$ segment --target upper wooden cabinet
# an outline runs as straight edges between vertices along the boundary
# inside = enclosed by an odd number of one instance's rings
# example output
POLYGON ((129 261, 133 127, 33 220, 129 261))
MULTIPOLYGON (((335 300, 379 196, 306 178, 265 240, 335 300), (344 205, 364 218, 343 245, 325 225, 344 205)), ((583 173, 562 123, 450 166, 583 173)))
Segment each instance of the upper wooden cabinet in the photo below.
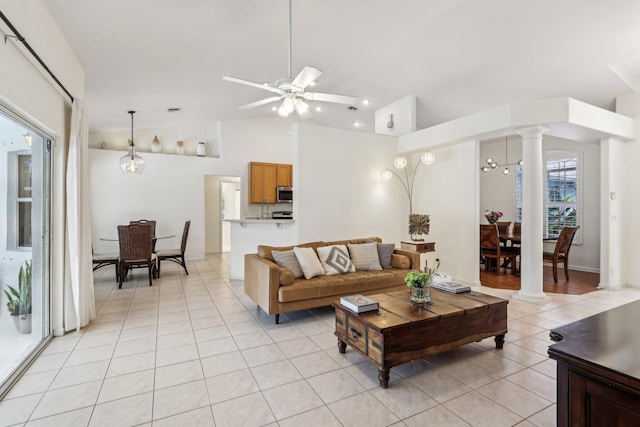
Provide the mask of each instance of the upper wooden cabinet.
POLYGON ((288 164, 282 164, 255 162, 251 162, 249 169, 250 193, 249 204, 261 204, 264 198, 271 204, 276 204, 276 187, 281 186, 292 186, 292 165, 288 164))

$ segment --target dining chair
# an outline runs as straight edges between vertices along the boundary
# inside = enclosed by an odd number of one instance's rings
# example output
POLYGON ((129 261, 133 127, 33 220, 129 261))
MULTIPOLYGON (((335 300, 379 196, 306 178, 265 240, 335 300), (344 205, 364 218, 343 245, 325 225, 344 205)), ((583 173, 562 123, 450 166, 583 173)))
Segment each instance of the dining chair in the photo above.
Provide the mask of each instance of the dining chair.
POLYGON ((156 260, 156 256, 152 251, 153 230, 151 224, 139 224, 135 223, 127 225, 118 225, 118 232, 120 253, 119 260, 119 276, 118 280, 120 290, 122 287, 122 283, 131 268, 148 268, 149 286, 152 286, 152 277, 155 272, 156 260))
MULTIPOLYGON (((514 222, 513 224, 513 228, 512 235, 520 237, 521 235, 521 222, 514 222)), ((515 246, 520 247, 521 245, 520 241, 516 242, 513 241, 515 240, 511 240, 511 246, 515 246)))
MULTIPOLYGON (((506 247, 502 246, 500 241, 497 224, 480 224, 480 254, 485 260, 485 270, 491 269, 494 264, 497 271, 499 269, 500 263, 503 259, 506 261, 510 261, 511 268, 514 273, 516 272, 516 259, 519 254, 519 249, 514 247, 506 247), (489 264, 488 259, 496 260, 490 266, 489 264)), ((507 262, 501 266, 506 269, 507 262)))
POLYGON ((172 261, 182 266, 184 270, 187 275, 189 274, 187 268, 184 256, 186 248, 188 237, 190 225, 190 220, 185 222, 182 237, 181 247, 178 249, 161 250, 156 253, 157 257, 157 270, 156 277, 159 277, 161 268, 161 261, 164 260, 172 261))
POLYGON ((117 253, 113 253, 97 254, 93 252, 93 246, 92 248, 92 257, 93 271, 96 271, 97 269, 111 265, 115 265, 116 280, 118 280, 118 270, 119 270, 118 266, 119 254, 117 253))
POLYGON ((510 234, 511 221, 500 221, 496 222, 498 229, 499 235, 504 236, 506 236, 510 234))
POLYGON ((569 281, 568 266, 569 252, 576 232, 581 226, 570 227, 566 225, 562 230, 557 240, 554 252, 543 252, 543 260, 552 262, 553 266, 553 274, 554 282, 557 283, 557 264, 562 261, 564 265, 564 269, 566 280, 569 281))
POLYGON ((154 220, 150 220, 142 219, 140 220, 133 220, 128 223, 131 224, 148 224, 152 226, 153 237, 154 235, 155 237, 156 225, 156 221, 154 220))

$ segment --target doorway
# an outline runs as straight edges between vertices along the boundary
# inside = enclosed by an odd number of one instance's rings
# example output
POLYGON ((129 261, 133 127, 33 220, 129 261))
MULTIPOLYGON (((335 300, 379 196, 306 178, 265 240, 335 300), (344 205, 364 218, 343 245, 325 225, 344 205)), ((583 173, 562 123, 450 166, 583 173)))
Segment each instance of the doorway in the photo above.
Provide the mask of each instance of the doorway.
POLYGON ((230 223, 221 220, 226 219, 240 219, 240 177, 220 176, 205 176, 205 253, 218 253, 230 251, 230 223))
POLYGON ((31 357, 50 335, 49 231, 50 205, 51 159, 50 152, 51 140, 19 116, 0 105, 0 165, 0 208, 6 212, 0 218, 0 318, 0 397, 5 393, 31 357))

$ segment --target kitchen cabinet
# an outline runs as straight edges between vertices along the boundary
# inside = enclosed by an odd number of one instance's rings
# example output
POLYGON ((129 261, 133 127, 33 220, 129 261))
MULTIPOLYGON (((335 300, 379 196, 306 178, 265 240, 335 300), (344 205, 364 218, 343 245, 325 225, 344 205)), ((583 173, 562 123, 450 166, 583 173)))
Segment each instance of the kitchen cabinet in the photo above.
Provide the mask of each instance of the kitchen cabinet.
POLYGON ((276 187, 281 186, 292 186, 292 165, 288 164, 283 164, 256 162, 251 162, 249 168, 250 193, 249 200, 249 204, 261 204, 263 199, 267 199, 269 204, 276 204, 276 187))
POLYGON ((557 423, 558 427, 571 426, 623 426, 640 425, 640 364, 637 357, 640 346, 640 338, 637 332, 637 326, 640 321, 640 302, 633 302, 622 306, 552 330, 550 334, 552 340, 558 342, 549 347, 549 356, 557 361, 557 423))
POLYGON ((292 165, 288 164, 276 164, 276 187, 291 187, 293 182, 292 173, 292 165))

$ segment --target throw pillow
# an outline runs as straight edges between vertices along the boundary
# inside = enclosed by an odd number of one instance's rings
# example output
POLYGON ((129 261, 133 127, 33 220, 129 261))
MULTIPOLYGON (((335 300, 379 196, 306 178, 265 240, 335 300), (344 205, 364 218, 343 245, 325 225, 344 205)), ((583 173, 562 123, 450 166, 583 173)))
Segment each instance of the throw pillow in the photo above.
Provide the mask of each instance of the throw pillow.
POLYGON ((293 274, 294 278, 299 278, 303 277, 303 273, 300 267, 300 265, 293 250, 281 251, 276 251, 274 250, 271 252, 275 262, 281 267, 285 269, 290 270, 293 274))
POLYGON ((362 244, 348 244, 348 247, 352 262, 357 270, 382 270, 379 259, 377 248, 377 243, 364 243, 362 244))
POLYGON ((325 272, 328 275, 344 274, 350 272, 355 272, 355 267, 349 257, 349 253, 345 245, 333 245, 329 246, 318 247, 317 252, 325 272))
POLYGON ((410 258, 405 255, 396 254, 392 254, 391 263, 392 268, 405 269, 409 269, 411 266, 411 262, 410 258))
POLYGON ((280 276, 279 281, 280 285, 285 286, 287 286, 293 284, 296 280, 293 274, 290 270, 282 268, 280 268, 280 276))
POLYGON ((295 247, 293 250, 296 257, 299 263, 305 278, 310 279, 317 276, 322 275, 325 273, 321 263, 313 248, 305 248, 295 247))
POLYGON ((395 249, 395 243, 377 243, 377 249, 379 257, 380 264, 383 269, 388 269, 392 268, 391 261, 392 255, 395 249))

